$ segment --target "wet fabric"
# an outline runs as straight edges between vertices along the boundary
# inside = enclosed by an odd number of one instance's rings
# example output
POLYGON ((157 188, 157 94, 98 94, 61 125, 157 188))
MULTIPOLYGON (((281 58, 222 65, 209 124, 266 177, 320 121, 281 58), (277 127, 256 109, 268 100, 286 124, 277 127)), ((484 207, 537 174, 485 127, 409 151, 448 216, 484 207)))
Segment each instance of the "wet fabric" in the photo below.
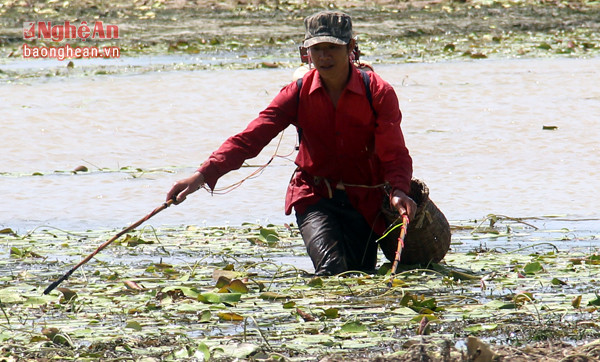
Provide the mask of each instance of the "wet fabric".
POLYGON ((305 212, 296 214, 297 222, 308 253, 313 263, 316 275, 333 275, 352 270, 370 272, 375 270, 377 258, 377 246, 376 242, 377 236, 361 214, 351 204, 345 192, 340 190, 334 190, 332 199, 324 198, 315 204, 308 207, 305 212))

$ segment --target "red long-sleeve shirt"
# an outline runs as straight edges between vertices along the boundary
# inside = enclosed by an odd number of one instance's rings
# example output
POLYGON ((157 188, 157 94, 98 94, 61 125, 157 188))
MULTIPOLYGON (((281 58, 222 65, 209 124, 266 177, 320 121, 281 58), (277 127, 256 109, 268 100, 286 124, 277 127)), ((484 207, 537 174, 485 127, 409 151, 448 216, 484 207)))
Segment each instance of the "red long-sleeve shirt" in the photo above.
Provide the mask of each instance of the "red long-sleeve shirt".
POLYGON ((203 163, 199 170, 210 188, 214 189, 218 178, 230 171, 239 168, 245 160, 254 157, 279 133, 291 124, 301 128, 302 132, 299 150, 295 162, 298 166, 287 189, 285 213, 290 214, 293 206, 299 213, 323 197, 329 197, 338 183, 343 183, 350 202, 365 217, 376 233, 381 234, 385 228, 383 218, 378 217, 382 202, 383 194, 380 187, 363 187, 380 185, 387 182, 394 188, 408 193, 412 172, 412 160, 406 147, 400 125, 401 115, 396 94, 392 87, 375 73, 369 72, 374 113, 366 94, 366 89, 359 70, 352 66, 350 79, 336 106, 332 102, 316 70, 312 70, 305 75, 299 99, 296 81, 284 87, 267 108, 240 133, 231 137, 203 163))

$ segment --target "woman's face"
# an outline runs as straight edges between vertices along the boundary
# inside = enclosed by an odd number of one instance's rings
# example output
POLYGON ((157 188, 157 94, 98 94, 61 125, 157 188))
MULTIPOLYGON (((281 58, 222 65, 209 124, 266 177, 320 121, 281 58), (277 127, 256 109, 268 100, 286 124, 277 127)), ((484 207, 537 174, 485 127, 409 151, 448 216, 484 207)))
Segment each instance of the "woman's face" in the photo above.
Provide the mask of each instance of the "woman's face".
POLYGON ((327 77, 335 75, 339 73, 344 75, 347 74, 347 67, 349 59, 348 45, 340 45, 332 43, 320 43, 312 46, 308 49, 311 60, 321 76, 327 77))

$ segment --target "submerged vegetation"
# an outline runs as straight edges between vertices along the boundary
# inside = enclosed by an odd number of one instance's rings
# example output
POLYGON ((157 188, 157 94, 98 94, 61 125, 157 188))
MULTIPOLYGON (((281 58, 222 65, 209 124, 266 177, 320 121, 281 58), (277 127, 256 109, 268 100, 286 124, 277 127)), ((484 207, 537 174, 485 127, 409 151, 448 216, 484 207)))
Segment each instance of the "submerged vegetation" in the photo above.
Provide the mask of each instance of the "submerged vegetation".
MULTIPOLYGON (((351 273, 329 278, 313 276, 296 227, 248 224, 237 227, 145 227, 120 238, 48 295, 41 294, 44 289, 116 231, 71 232, 42 227, 21 235, 8 228, 0 231, 0 358, 11 360, 48 358, 65 360, 106 359, 167 360, 171 359, 226 360, 245 358, 256 360, 328 360, 361 359, 405 360, 484 361, 474 356, 510 356, 510 360, 531 360, 542 356, 557 361, 570 356, 600 356, 598 317, 600 302, 597 287, 600 259, 595 242, 599 236, 585 229, 571 230, 558 227, 565 221, 555 218, 520 220, 492 214, 485 219, 454 224, 452 250, 441 265, 405 266, 391 279, 388 264, 381 264, 377 275, 351 273)), ((569 224, 588 226, 584 221, 569 224)))

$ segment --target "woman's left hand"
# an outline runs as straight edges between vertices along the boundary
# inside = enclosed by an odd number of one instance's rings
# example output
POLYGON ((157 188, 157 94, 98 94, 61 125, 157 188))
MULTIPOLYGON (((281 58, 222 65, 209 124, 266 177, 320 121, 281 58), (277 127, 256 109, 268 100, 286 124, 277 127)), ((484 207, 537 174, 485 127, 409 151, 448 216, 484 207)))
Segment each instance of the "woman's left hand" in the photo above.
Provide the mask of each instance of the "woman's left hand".
POLYGON ((397 189, 392 193, 392 196, 390 200, 391 206, 398 210, 399 214, 402 215, 406 214, 411 221, 415 215, 417 208, 416 202, 402 191, 397 189))

